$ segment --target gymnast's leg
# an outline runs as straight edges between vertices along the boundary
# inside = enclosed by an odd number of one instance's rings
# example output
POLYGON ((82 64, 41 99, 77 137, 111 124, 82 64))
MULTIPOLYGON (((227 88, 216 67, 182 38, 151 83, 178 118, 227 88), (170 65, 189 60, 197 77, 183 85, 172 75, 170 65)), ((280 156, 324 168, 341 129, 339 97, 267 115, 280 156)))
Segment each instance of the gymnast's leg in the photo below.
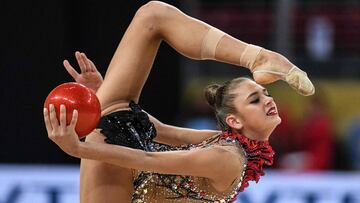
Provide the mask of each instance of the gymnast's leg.
POLYGON ((107 105, 114 101, 122 101, 125 99, 124 103, 132 99, 136 101, 139 97, 141 91, 149 72, 157 50, 161 40, 164 40, 180 53, 188 57, 195 59, 212 59, 245 67, 251 70, 254 74, 254 79, 260 83, 269 83, 282 78, 288 82, 302 94, 312 94, 314 89, 311 83, 303 73, 302 71, 294 71, 289 75, 295 78, 287 77, 293 69, 294 65, 281 55, 246 43, 236 39, 217 29, 207 24, 186 15, 176 8, 170 5, 161 2, 153 1, 140 8, 124 36, 111 62, 103 84, 98 93, 104 100, 107 105))

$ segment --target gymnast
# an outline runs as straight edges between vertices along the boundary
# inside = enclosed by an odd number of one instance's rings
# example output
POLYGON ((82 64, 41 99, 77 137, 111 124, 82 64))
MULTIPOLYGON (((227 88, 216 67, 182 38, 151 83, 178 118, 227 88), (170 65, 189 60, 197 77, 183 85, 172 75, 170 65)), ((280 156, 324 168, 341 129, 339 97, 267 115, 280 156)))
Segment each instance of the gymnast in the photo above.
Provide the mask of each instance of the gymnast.
POLYGON ((123 37, 111 61, 103 80, 92 61, 88 59, 84 53, 76 52, 75 55, 81 70, 80 75, 65 59, 64 66, 76 81, 84 84, 95 91, 100 101, 102 109, 102 116, 97 129, 87 136, 85 142, 80 142, 74 129, 78 114, 76 110, 72 113, 72 122, 66 126, 66 108, 63 104, 60 109, 60 121, 57 120, 54 106, 44 110, 44 120, 49 138, 68 154, 81 159, 80 176, 80 199, 81 203, 150 202, 233 202, 237 195, 247 187, 249 181, 258 181, 263 172, 263 165, 271 165, 274 153, 267 139, 275 128, 281 121, 275 102, 264 87, 260 85, 283 80, 301 94, 306 96, 314 94, 314 88, 306 74, 281 55, 263 48, 243 42, 205 23, 186 15, 176 8, 163 2, 151 1, 138 10, 123 37), (137 105, 141 91, 150 71, 159 46, 163 40, 183 55, 196 60, 215 60, 247 68, 252 72, 254 80, 241 77, 233 79, 223 84, 213 84, 208 86, 205 91, 206 100, 215 112, 221 131, 207 130, 195 130, 167 125, 148 114, 137 105))

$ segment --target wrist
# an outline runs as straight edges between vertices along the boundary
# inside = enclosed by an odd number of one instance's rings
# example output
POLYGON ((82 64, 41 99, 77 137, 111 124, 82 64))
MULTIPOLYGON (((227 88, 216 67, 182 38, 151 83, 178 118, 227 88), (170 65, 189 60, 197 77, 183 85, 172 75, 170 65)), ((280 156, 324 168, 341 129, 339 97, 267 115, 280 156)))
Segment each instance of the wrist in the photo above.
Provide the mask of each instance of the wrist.
POLYGON ((90 88, 96 93, 102 84, 103 82, 103 80, 102 80, 98 82, 93 85, 93 88, 90 88))
POLYGON ((102 85, 103 81, 101 81, 101 82, 97 84, 94 91, 97 92, 101 85, 102 85))
POLYGON ((85 142, 83 142, 79 141, 74 147, 72 147, 71 153, 70 155, 78 158, 82 158, 81 153, 83 150, 81 149, 85 147, 84 146, 85 142))

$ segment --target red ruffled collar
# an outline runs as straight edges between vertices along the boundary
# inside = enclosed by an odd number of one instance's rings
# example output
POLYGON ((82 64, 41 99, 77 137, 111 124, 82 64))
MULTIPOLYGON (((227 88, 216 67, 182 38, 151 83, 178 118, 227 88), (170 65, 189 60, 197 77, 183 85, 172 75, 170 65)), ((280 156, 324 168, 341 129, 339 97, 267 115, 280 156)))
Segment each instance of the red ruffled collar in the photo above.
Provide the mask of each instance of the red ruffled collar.
POLYGON ((244 150, 246 154, 247 163, 244 176, 241 185, 239 189, 240 192, 244 191, 245 188, 249 186, 249 181, 253 181, 258 182, 261 176, 265 175, 263 169, 263 165, 267 165, 269 166, 273 164, 273 160, 274 152, 268 141, 264 141, 252 140, 243 135, 239 134, 238 132, 229 130, 222 134, 221 139, 229 139, 236 140, 240 143, 244 150))

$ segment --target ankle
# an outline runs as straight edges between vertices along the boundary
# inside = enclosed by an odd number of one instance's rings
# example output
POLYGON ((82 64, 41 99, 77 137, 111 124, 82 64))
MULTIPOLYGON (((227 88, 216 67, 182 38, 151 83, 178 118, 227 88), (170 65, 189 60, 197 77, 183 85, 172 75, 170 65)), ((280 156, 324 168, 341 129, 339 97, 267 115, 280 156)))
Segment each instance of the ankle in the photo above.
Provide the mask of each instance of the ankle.
POLYGON ((252 73, 255 63, 256 62, 259 55, 259 54, 263 48, 255 45, 249 44, 248 43, 245 49, 242 53, 240 58, 239 65, 243 67, 247 68, 251 70, 252 73))
POLYGON ((254 62, 252 67, 249 67, 250 71, 253 73, 256 69, 256 68, 260 67, 268 61, 269 61, 269 57, 268 50, 264 49, 261 49, 254 62))

